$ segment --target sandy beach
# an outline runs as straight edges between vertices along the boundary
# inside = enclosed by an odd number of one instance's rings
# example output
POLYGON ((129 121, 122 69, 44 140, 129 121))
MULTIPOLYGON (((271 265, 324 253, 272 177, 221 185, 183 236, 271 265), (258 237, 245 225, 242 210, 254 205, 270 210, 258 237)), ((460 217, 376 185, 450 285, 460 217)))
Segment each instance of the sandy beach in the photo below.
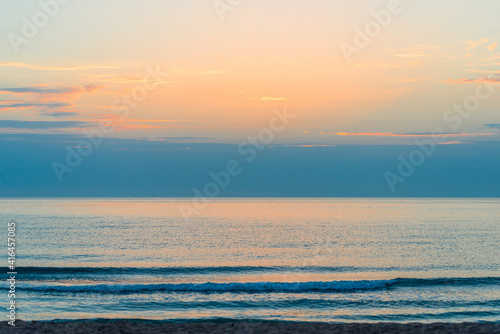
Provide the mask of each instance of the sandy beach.
POLYGON ((45 322, 24 322, 16 320, 16 327, 8 326, 6 322, 2 322, 0 326, 0 333, 55 333, 59 334, 68 333, 74 334, 79 333, 135 333, 177 333, 181 334, 188 333, 192 334, 241 333, 249 334, 254 333, 301 333, 305 334, 309 333, 376 334, 416 333, 463 334, 487 334, 500 333, 500 323, 433 323, 429 324, 415 323, 400 324, 394 323, 362 323, 340 324, 293 322, 235 322, 213 323, 206 322, 190 323, 152 323, 128 321, 99 321, 45 322))

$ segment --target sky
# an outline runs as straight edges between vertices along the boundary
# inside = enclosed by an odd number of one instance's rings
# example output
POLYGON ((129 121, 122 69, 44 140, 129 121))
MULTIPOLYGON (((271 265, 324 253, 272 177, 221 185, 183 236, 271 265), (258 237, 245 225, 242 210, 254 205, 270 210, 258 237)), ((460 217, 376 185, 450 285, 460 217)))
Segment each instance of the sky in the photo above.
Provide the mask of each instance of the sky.
POLYGON ((216 196, 500 196, 500 179, 494 172, 500 165, 500 44, 499 2, 495 0, 396 1, 259 0, 121 1, 70 0, 12 1, 0 0, 0 151, 0 196, 191 196, 211 182, 210 172, 225 170, 229 161, 237 161, 241 170, 216 196))

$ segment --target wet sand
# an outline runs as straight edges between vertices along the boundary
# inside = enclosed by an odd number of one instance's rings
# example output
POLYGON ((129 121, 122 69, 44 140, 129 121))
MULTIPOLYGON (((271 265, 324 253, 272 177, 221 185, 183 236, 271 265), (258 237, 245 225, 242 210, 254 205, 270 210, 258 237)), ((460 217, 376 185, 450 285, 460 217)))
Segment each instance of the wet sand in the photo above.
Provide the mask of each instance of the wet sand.
POLYGON ((82 321, 60 322, 25 322, 18 320, 14 329, 5 322, 0 323, 0 333, 54 333, 58 334, 69 333, 75 334, 82 333, 88 334, 93 333, 134 333, 170 333, 211 334, 242 333, 247 334, 256 333, 288 333, 293 334, 324 333, 353 334, 357 333, 368 334, 383 334, 402 333, 421 334, 425 333, 454 334, 487 334, 500 333, 500 323, 462 323, 458 324, 446 323, 434 323, 430 324, 412 323, 403 324, 387 323, 380 323, 336 324, 292 322, 231 322, 217 323, 201 322, 179 323, 156 323, 125 321, 82 321))

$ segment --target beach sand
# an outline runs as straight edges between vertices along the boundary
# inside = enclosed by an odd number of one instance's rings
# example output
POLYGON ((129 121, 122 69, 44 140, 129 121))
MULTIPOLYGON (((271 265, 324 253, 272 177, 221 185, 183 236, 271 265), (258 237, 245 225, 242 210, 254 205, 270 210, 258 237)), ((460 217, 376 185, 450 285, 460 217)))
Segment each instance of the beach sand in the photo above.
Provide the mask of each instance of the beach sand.
POLYGON ((244 334, 256 333, 298 333, 304 334, 313 333, 333 333, 352 334, 356 333, 367 334, 417 333, 462 334, 500 333, 500 323, 463 323, 459 324, 445 323, 434 323, 430 324, 412 323, 403 324, 387 323, 377 323, 369 324, 365 323, 351 324, 306 323, 292 322, 232 322, 216 323, 202 322, 180 323, 156 323, 125 321, 82 321, 60 322, 25 322, 18 320, 15 328, 8 326, 6 322, 0 322, 0 333, 54 333, 58 334, 67 333, 83 333, 87 334, 94 333, 134 333, 186 333, 197 334, 208 333, 212 334, 240 333, 244 334))

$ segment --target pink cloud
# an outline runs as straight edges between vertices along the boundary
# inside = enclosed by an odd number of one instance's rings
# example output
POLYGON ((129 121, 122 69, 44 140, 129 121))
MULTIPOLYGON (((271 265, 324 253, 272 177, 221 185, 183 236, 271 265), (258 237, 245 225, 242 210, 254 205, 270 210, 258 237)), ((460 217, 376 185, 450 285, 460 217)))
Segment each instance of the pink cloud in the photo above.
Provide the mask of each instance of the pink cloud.
MULTIPOLYGON (((433 133, 390 133, 392 132, 386 133, 378 133, 380 132, 374 133, 369 132, 363 133, 356 133, 340 132, 335 133, 319 133, 322 134, 333 134, 341 136, 374 136, 397 137, 433 137, 437 135, 433 133)), ((495 133, 449 133, 447 134, 439 134, 439 136, 456 137, 467 137, 484 136, 488 136, 495 135, 495 133)))
POLYGON ((443 82, 449 84, 460 84, 481 83, 485 83, 483 82, 490 83, 500 83, 500 76, 499 78, 497 74, 497 77, 490 76, 488 77, 484 77, 472 79, 464 79, 466 78, 459 79, 448 79, 441 82, 443 82))

